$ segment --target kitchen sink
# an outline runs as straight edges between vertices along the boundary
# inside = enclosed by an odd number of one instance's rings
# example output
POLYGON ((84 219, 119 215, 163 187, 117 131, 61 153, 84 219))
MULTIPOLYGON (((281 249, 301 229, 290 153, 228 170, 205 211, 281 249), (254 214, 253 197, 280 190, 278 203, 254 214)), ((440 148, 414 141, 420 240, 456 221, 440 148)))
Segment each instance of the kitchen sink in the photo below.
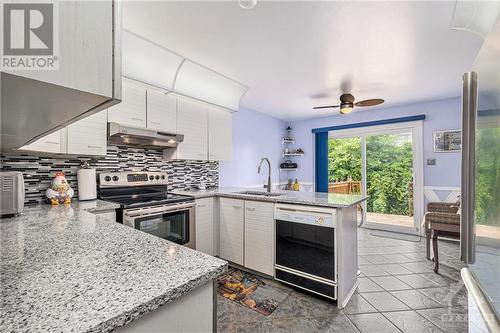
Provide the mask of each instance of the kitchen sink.
POLYGON ((242 192, 237 192, 238 194, 255 195, 261 196, 274 197, 280 196, 283 194, 270 192, 252 191, 244 191, 242 192))

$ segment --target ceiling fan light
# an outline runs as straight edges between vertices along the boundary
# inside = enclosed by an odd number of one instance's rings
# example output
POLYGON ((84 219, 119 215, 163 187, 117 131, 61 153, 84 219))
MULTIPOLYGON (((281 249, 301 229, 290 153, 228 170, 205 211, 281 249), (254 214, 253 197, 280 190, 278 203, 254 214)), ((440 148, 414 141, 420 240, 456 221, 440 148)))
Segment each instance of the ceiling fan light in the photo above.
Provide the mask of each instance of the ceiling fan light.
POLYGON ((253 9, 257 4, 257 0, 239 0, 239 6, 244 9, 253 9))
POLYGON ((340 113, 343 114, 348 114, 352 112, 353 110, 354 104, 349 102, 343 102, 345 103, 341 103, 340 108, 340 113))
POLYGON ((348 114, 352 112, 353 111, 353 107, 352 107, 347 106, 345 107, 340 108, 340 113, 343 114, 348 114))

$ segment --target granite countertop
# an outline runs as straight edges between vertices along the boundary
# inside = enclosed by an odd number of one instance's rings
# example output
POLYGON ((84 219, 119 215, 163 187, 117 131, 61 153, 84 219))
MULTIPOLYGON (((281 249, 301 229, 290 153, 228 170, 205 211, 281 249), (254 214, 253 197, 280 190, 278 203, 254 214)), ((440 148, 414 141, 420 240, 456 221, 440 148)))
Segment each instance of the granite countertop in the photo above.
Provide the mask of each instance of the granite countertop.
POLYGON ((283 190, 273 191, 273 193, 279 193, 279 196, 268 196, 245 194, 237 193, 246 191, 259 192, 265 192, 265 189, 255 188, 229 187, 224 187, 220 188, 215 188, 204 190, 176 190, 172 193, 191 196, 195 198, 215 197, 213 196, 264 201, 279 203, 299 204, 323 207, 342 208, 354 205, 366 200, 366 197, 359 195, 354 195, 331 193, 309 192, 287 191, 283 190))
POLYGON ((0 292, 1 308, 0 331, 64 331, 95 332, 110 331, 156 309, 161 306, 210 281, 226 270, 227 262, 117 223, 106 214, 101 214, 118 207, 113 203, 97 200, 90 202, 76 202, 68 206, 56 206, 42 205, 27 207, 20 216, 0 219, 0 245, 2 250, 0 254, 0 292))

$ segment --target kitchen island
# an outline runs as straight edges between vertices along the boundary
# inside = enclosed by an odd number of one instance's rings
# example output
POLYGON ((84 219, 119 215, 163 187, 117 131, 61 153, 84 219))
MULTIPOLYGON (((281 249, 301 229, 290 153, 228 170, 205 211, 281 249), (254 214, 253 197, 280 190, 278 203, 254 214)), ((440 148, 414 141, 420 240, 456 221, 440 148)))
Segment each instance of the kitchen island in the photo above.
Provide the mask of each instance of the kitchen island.
POLYGON ((203 234, 197 235, 197 249, 203 250, 229 261, 234 265, 271 277, 275 279, 318 294, 336 301, 339 308, 345 307, 358 286, 357 275, 358 268, 357 257, 358 250, 357 221, 358 205, 367 198, 360 195, 310 192, 276 191, 269 193, 262 189, 230 187, 204 190, 178 190, 173 193, 194 196, 196 203, 196 221, 197 229, 203 229, 203 234), (213 247, 209 246, 212 241, 206 235, 213 229, 213 247), (207 216, 213 216, 212 223, 207 216))
POLYGON ((27 207, 20 216, 0 219, 1 273, 1 331, 54 331, 107 332, 129 324, 123 328, 132 331, 145 331, 140 321, 147 317, 150 324, 162 324, 161 320, 167 318, 172 320, 169 325, 163 327, 163 331, 179 331, 175 321, 187 318, 192 324, 191 330, 202 328, 209 331, 213 327, 213 280, 227 269, 227 262, 170 242, 115 222, 114 210, 119 205, 99 200, 90 202, 75 202, 70 205, 53 207, 46 205, 27 207), (192 308, 202 301, 202 307, 209 313, 197 313, 197 320, 192 320, 192 308), (190 304, 181 304, 184 310, 189 305, 189 314, 176 313, 177 306, 187 298, 190 304), (154 317, 155 313, 163 313, 163 318, 154 317))

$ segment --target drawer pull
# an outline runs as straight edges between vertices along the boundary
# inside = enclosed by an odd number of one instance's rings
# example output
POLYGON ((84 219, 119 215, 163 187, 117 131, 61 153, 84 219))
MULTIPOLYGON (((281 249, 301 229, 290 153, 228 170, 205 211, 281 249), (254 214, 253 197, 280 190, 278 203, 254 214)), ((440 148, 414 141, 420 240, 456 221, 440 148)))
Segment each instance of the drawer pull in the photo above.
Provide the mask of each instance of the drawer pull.
POLYGON ((207 206, 204 204, 198 204, 197 207, 202 208, 207 206))
POLYGON ((253 208, 246 208, 247 211, 254 211, 257 209, 253 208))
POLYGON ((152 124, 160 125, 160 122, 151 121, 152 124))
POLYGON ((54 144, 58 145, 61 143, 57 142, 51 141, 46 141, 47 144, 54 144))
POLYGON ((241 209, 243 207, 241 206, 234 205, 233 208, 237 209, 241 209))
POLYGON ((131 118, 132 120, 137 121, 143 122, 144 120, 140 118, 131 118))
POLYGON ((92 145, 88 145, 88 148, 104 148, 102 146, 92 145))

